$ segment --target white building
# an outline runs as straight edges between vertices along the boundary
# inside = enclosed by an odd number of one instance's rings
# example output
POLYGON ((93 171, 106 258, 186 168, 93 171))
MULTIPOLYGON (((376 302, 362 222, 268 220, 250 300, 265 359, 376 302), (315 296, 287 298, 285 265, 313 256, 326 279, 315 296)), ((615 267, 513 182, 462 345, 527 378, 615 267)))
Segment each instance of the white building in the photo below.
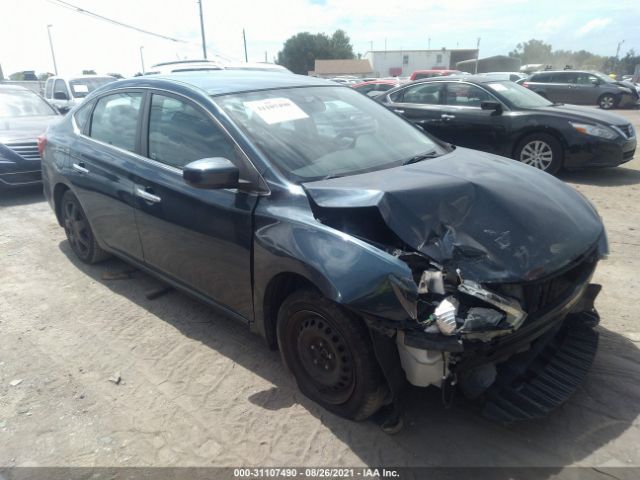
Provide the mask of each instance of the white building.
POLYGON ((397 76, 408 76, 417 70, 442 69, 454 69, 457 62, 477 57, 478 51, 475 49, 446 49, 425 50, 403 50, 369 51, 362 57, 369 60, 371 64, 375 75, 380 77, 397 76))

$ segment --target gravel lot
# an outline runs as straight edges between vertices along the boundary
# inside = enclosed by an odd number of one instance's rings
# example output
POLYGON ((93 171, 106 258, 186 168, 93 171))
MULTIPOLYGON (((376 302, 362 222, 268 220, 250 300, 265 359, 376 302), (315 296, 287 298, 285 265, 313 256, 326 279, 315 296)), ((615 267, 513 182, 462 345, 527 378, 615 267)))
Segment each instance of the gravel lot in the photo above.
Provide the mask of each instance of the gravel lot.
MULTIPOLYGON (((94 466, 321 465, 344 466, 378 465, 569 466, 640 466, 640 350, 640 328, 637 322, 640 281, 640 158, 622 167, 565 174, 561 177, 594 201, 608 228, 611 257, 600 265, 595 279, 605 287, 596 304, 602 316, 600 350, 587 382, 568 403, 545 420, 506 427, 486 421, 461 403, 445 411, 437 391, 414 389, 409 394, 404 430, 396 436, 385 435, 374 422, 355 423, 338 418, 305 399, 283 368, 277 352, 270 352, 260 338, 249 333, 245 328, 176 291, 151 301, 144 294, 161 284, 140 271, 125 279, 105 280, 103 274, 126 271, 127 265, 115 259, 91 268, 76 260, 39 189, 0 195, 0 466, 94 466)), ((640 132, 640 110, 617 112, 632 120, 640 132)))

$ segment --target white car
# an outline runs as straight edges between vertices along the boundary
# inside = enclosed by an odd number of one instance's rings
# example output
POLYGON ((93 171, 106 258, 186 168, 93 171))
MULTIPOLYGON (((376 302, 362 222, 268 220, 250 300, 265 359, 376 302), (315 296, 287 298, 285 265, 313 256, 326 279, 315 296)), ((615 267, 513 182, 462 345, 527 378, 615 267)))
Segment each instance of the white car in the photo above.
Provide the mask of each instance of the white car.
POLYGON ((82 102, 87 95, 94 90, 106 84, 117 80, 117 78, 110 76, 86 75, 68 77, 62 76, 55 76, 49 77, 46 81, 44 89, 44 98, 62 112, 66 112, 74 106, 82 102))

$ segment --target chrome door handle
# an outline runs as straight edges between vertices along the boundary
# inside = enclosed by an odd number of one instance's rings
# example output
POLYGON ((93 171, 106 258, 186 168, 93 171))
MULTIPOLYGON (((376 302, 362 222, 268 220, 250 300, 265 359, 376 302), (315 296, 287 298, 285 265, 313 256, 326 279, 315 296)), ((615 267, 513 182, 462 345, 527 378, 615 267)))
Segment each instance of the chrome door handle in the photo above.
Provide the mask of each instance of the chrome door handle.
POLYGON ((394 109, 394 112, 400 114, 404 114, 405 112, 405 110, 399 109, 394 109))
POLYGON ((446 114, 442 114, 441 117, 442 119, 447 120, 454 119, 455 117, 455 115, 446 114))
POLYGON ((79 164, 73 163, 72 166, 73 169, 80 173, 86 174, 90 173, 88 172, 90 171, 83 166, 85 164, 79 164))
POLYGON ((143 188, 141 187, 136 187, 136 195, 146 201, 153 203, 157 203, 161 202, 161 198, 158 196, 148 192, 143 188))

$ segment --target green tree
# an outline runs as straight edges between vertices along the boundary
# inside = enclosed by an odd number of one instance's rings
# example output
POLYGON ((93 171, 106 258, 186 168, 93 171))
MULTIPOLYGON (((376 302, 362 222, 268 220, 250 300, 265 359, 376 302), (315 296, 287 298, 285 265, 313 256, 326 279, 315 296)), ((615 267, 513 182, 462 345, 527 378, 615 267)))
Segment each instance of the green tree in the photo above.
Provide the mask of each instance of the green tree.
POLYGON ((552 59, 552 46, 540 40, 532 39, 526 42, 517 44, 516 49, 510 52, 508 56, 519 58, 523 64, 551 63, 552 59))
POLYGON ((333 34, 330 39, 330 43, 332 58, 339 59, 353 59, 354 55, 353 48, 351 44, 350 39, 344 31, 338 28, 333 34))
POLYGON ((282 51, 278 52, 277 63, 284 66, 295 73, 301 74, 305 74, 314 69, 315 59, 350 59, 354 58, 353 49, 349 38, 343 30, 336 30, 331 37, 323 33, 313 34, 306 32, 299 33, 291 37, 285 41, 282 51))

